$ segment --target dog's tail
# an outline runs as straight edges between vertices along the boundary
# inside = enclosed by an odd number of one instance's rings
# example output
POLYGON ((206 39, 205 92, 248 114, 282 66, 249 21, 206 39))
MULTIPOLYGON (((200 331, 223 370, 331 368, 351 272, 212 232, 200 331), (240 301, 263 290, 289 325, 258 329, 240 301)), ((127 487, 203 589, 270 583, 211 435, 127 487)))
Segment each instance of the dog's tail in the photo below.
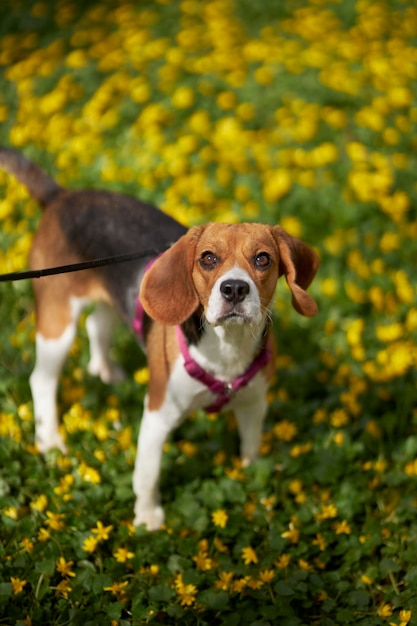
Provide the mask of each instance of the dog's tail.
POLYGON ((58 184, 41 169, 19 152, 13 149, 0 146, 0 168, 15 176, 19 182, 25 185, 31 196, 44 208, 63 189, 58 184))

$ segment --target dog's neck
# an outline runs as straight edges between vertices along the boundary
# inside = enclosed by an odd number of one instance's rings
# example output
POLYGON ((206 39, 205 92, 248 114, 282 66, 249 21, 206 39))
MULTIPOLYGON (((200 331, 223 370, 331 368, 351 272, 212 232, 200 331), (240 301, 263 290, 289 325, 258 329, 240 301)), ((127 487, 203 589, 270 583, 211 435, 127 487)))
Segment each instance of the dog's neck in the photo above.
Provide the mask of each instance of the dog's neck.
POLYGON ((260 325, 251 325, 244 323, 229 323, 224 325, 212 326, 203 321, 202 331, 198 341, 188 346, 190 354, 200 366, 221 380, 229 382, 244 372, 252 363, 264 345, 266 328, 266 319, 260 325))

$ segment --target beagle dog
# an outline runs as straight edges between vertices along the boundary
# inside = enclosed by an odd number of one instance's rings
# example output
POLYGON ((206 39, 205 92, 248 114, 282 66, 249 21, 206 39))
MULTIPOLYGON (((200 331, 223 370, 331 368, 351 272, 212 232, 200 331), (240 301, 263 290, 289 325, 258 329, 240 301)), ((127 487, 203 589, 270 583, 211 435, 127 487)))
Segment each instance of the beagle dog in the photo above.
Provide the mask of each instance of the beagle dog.
POLYGON ((57 390, 60 373, 75 336, 78 317, 84 306, 95 300, 96 307, 87 319, 86 325, 90 346, 89 372, 108 382, 120 379, 121 372, 108 356, 116 313, 135 331, 147 356, 150 378, 140 430, 133 480, 135 497, 135 525, 144 524, 151 530, 159 529, 165 520, 158 487, 163 446, 169 435, 190 412, 201 408, 219 412, 224 405, 235 412, 241 443, 242 462, 245 466, 255 459, 261 442, 263 421, 267 410, 267 388, 274 371, 275 344, 271 321, 273 299, 278 278, 284 274, 291 291, 293 307, 302 315, 313 316, 317 311, 317 304, 306 291, 318 269, 319 261, 312 249, 277 226, 249 223, 232 224, 210 223, 188 229, 154 207, 126 195, 94 190, 70 191, 61 187, 45 173, 14 149, 0 148, 0 167, 15 175, 44 209, 30 254, 30 267, 38 269, 150 249, 155 252, 134 261, 38 279, 33 282, 36 305, 36 362, 30 381, 34 407, 37 446, 43 452, 55 447, 65 450, 57 415, 57 390))

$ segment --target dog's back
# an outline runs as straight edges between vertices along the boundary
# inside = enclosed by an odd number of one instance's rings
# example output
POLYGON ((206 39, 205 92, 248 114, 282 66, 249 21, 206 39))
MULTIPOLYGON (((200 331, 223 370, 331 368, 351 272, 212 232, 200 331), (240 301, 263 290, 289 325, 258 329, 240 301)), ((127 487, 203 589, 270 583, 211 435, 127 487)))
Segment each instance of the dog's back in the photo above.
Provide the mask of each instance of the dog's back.
POLYGON ((110 264, 93 271, 99 277, 108 292, 112 302, 126 322, 131 323, 135 313, 135 297, 144 268, 150 259, 167 248, 187 231, 185 227, 153 206, 128 195, 98 190, 68 190, 60 186, 40 168, 15 150, 0 147, 0 167, 12 174, 27 188, 30 194, 44 210, 30 255, 29 264, 32 270, 95 259, 150 250, 149 256, 121 264, 110 264))

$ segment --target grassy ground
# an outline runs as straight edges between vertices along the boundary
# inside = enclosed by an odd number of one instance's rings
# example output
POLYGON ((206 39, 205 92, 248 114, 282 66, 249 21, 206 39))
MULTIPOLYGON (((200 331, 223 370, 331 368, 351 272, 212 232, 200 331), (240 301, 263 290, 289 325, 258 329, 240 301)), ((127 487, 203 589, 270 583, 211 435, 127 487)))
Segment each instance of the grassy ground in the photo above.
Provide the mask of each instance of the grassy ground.
MULTIPOLYGON (((94 2, 3 0, 0 9, 0 142, 21 149, 69 187, 95 186, 125 191, 149 200, 190 225, 209 219, 277 222, 316 247, 323 262, 311 292, 321 306, 318 317, 306 321, 291 310, 287 288, 277 288, 276 329, 280 349, 261 455, 255 466, 243 471, 237 457, 237 435, 232 415, 194 415, 176 434, 165 450, 161 485, 167 512, 167 527, 153 535, 132 527, 131 474, 146 379, 144 359, 126 328, 119 331, 114 351, 129 373, 129 381, 108 388, 86 374, 87 346, 82 328, 63 377, 59 403, 70 454, 39 455, 33 445, 33 415, 27 379, 33 364, 33 301, 28 283, 1 284, 0 399, 0 624, 51 625, 203 624, 252 625, 417 624, 417 488, 416 335, 417 189, 416 185, 417 67, 417 11, 412 0, 305 1, 161 0, 157 2, 94 2)), ((13 179, 1 173, 0 272, 23 269, 40 210, 13 179)))

